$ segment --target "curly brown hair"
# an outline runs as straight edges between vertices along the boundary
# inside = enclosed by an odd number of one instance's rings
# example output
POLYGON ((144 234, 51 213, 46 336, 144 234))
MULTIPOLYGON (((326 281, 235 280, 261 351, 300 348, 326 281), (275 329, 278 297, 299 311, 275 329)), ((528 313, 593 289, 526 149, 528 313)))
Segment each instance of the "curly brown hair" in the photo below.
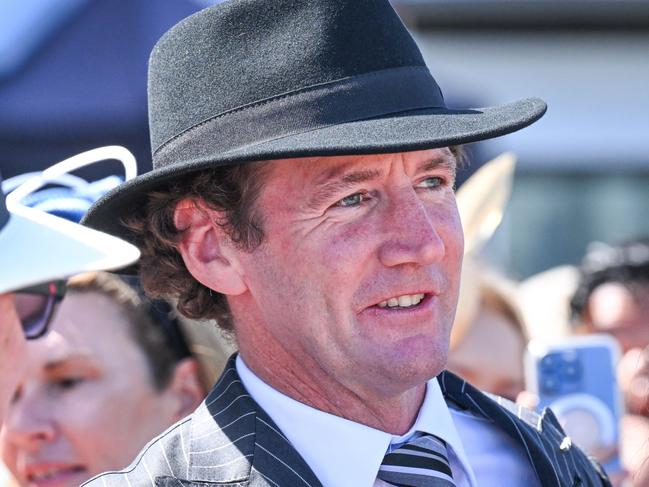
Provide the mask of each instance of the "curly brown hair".
POLYGON ((180 201, 186 199, 202 202, 209 208, 223 213, 224 217, 218 224, 222 226, 234 243, 247 250, 252 250, 263 241, 262 219, 255 206, 261 183, 261 173, 264 162, 252 162, 244 164, 220 167, 193 173, 174 180, 163 187, 148 193, 146 205, 124 220, 123 224, 133 234, 135 244, 142 250, 139 265, 140 279, 147 294, 156 298, 178 298, 177 310, 188 318, 200 320, 214 319, 222 329, 229 332, 233 331, 233 324, 225 296, 210 289, 196 280, 187 269, 178 250, 178 243, 181 233, 174 224, 174 211, 180 201))
MULTIPOLYGON (((223 220, 216 223, 223 227, 233 242, 248 251, 254 250, 264 240, 263 220, 256 204, 263 180, 263 170, 268 161, 260 161, 236 165, 224 166, 189 174, 148 193, 147 204, 142 208, 135 209, 135 214, 122 221, 133 235, 134 243, 141 249, 140 278, 146 293, 155 298, 178 298, 178 312, 189 318, 197 320, 214 320, 225 332, 233 332, 233 322, 225 296, 212 290, 198 282, 188 271, 178 250, 178 239, 181 233, 174 225, 174 211, 180 200, 187 199, 203 202, 206 206, 223 214, 223 220)), ((451 150, 459 166, 465 161, 462 146, 452 146, 451 150)))

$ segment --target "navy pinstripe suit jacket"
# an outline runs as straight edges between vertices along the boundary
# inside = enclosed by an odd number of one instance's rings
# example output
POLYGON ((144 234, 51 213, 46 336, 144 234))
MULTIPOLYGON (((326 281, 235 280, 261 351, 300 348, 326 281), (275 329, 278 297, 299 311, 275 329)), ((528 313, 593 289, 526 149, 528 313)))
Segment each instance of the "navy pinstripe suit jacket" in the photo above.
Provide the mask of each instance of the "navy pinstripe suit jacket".
MULTIPOLYGON (((206 487, 210 486, 283 487, 321 487, 320 483, 308 466, 267 414, 260 408, 243 387, 235 368, 233 355, 217 384, 203 403, 194 413, 177 423, 147 445, 132 464, 122 471, 105 473, 89 481, 84 487, 206 487)), ((485 395, 461 379, 445 371, 438 378, 443 393, 451 407, 464 409, 489 419, 522 445, 543 486, 606 486, 610 484, 600 468, 569 442, 553 414, 548 410, 540 416, 500 398, 485 395)))

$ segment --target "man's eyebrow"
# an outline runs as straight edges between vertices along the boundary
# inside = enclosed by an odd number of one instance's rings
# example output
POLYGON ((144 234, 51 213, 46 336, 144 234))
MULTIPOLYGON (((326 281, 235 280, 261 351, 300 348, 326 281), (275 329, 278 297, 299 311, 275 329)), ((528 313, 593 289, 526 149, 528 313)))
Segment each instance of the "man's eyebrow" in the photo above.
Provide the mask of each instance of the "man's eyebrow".
MULTIPOLYGON (((307 206, 312 209, 319 209, 324 204, 329 204, 332 198, 348 189, 352 188, 359 183, 377 179, 381 176, 381 171, 373 169, 361 169, 344 172, 336 170, 326 173, 314 194, 308 201, 307 206)), ((448 155, 425 160, 418 164, 416 171, 418 173, 434 170, 445 169, 451 171, 454 179, 456 172, 456 164, 455 157, 451 154, 448 155)))
POLYGON ((47 362, 44 367, 45 371, 50 372, 54 372, 72 364, 83 364, 94 365, 95 362, 92 356, 85 354, 67 354, 65 355, 54 359, 47 362))
POLYGON ((451 153, 450 155, 443 157, 436 158, 423 161, 419 164, 417 168, 417 172, 424 172, 439 169, 445 169, 451 171, 455 175, 457 169, 457 165, 455 157, 451 153))
POLYGON ((457 161, 455 156, 452 153, 447 155, 430 160, 423 161, 417 168, 417 174, 424 173, 437 170, 437 171, 442 170, 450 172, 451 176, 450 183, 455 191, 457 172, 457 161))
POLYGON ((341 175, 331 175, 323 180, 326 181, 318 186, 315 192, 306 205, 313 209, 318 209, 324 204, 328 204, 332 198, 344 191, 354 187, 359 183, 374 180, 380 178, 381 172, 377 170, 363 169, 359 170, 354 170, 346 172, 341 175))

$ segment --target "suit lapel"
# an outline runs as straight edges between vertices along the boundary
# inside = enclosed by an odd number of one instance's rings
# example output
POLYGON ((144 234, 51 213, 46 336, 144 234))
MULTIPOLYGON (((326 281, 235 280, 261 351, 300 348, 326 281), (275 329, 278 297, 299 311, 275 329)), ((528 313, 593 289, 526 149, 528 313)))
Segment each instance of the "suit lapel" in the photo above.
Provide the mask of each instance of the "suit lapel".
POLYGON ((192 417, 187 455, 188 461, 186 480, 167 477, 158 477, 155 483, 161 487, 198 486, 213 482, 222 485, 257 487, 278 486, 322 487, 312 471, 270 418, 251 397, 243 386, 235 366, 235 356, 231 356, 221 377, 201 406, 196 410, 192 417))
POLYGON ((293 447, 272 420, 263 410, 259 409, 257 417, 257 434, 253 468, 255 473, 272 481, 271 483, 283 486, 322 487, 320 482, 305 461, 293 447))
POLYGON ((228 362, 223 374, 203 403, 193 415, 190 427, 190 436, 187 455, 189 459, 186 478, 195 481, 222 482, 243 482, 249 478, 255 448, 256 404, 242 386, 233 362, 228 362))
POLYGON ((555 466, 557 458, 554 463, 551 457, 555 457, 557 448, 551 446, 549 441, 543 441, 540 431, 520 418, 529 413, 528 421, 538 417, 534 414, 513 404, 500 403, 486 395, 461 379, 446 370, 438 378, 444 396, 452 403, 479 416, 494 422, 513 439, 522 446, 531 464, 543 486, 559 486, 564 485, 560 479, 568 481, 567 485, 572 485, 572 479, 559 472, 555 466))

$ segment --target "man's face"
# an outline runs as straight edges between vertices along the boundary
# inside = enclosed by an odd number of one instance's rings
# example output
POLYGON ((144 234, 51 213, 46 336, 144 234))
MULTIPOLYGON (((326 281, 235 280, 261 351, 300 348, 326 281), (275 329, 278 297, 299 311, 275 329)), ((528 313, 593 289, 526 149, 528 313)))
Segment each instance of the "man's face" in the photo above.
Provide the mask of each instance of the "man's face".
MULTIPOLYGON (((264 183, 257 203, 264 220, 265 241, 255 251, 241 254, 242 271, 249 292, 246 313, 306 371, 317 369, 357 393, 393 395, 420 384, 442 370, 446 362, 450 330, 455 314, 463 249, 463 236, 454 196, 455 160, 450 151, 446 148, 394 154, 308 158, 273 161, 264 170, 264 183)), ((237 321, 246 317, 231 299, 238 334, 237 321)))
POLYGON ((591 295, 588 304, 588 318, 590 331, 609 333, 617 339, 625 352, 633 348, 646 348, 649 344, 649 284, 635 284, 629 287, 617 282, 610 282, 598 286, 591 295))
POLYGON ((0 294, 0 423, 4 420, 7 406, 15 390, 24 368, 26 364, 25 351, 26 345, 21 325, 14 304, 14 299, 12 294, 0 294))

